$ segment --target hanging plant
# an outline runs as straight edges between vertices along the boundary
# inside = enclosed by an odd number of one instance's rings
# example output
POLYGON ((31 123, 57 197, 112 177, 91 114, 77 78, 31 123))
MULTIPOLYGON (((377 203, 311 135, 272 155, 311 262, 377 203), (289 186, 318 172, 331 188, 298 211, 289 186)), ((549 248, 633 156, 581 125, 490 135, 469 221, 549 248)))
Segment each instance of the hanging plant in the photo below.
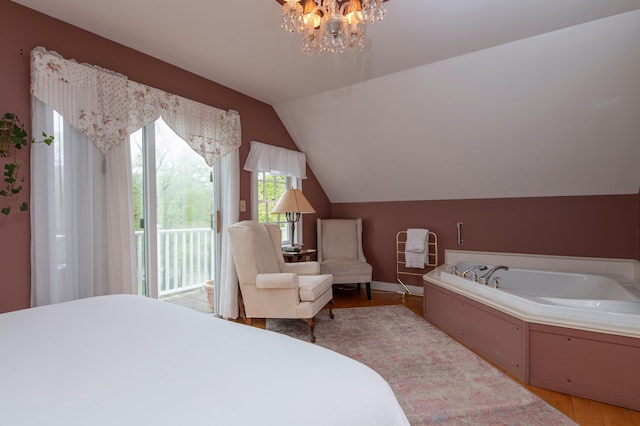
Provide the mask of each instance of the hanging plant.
MULTIPOLYGON (((2 157, 10 157, 13 153, 13 161, 6 162, 3 167, 3 180, 0 186, 0 197, 14 197, 22 191, 24 182, 24 177, 20 173, 22 166, 17 160, 17 152, 30 143, 38 143, 43 142, 50 146, 53 141, 54 137, 46 135, 43 131, 43 140, 37 142, 34 138, 29 138, 23 124, 15 114, 11 113, 6 113, 0 119, 0 163, 3 162, 2 157)), ((9 205, 0 206, 0 213, 7 215, 12 211, 9 205)), ((24 211, 28 210, 28 204, 24 202, 19 207, 20 211, 24 211)), ((0 203, 5 204, 1 200, 0 203)))

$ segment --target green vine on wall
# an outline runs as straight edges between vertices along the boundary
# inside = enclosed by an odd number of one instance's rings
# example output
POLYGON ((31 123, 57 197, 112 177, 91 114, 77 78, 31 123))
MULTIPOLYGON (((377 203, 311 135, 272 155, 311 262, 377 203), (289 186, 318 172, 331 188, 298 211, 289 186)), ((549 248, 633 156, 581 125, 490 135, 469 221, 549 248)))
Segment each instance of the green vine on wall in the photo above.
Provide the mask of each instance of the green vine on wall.
MULTIPOLYGON (((44 143, 48 145, 52 144, 55 137, 42 133, 43 140, 39 141, 28 137, 28 134, 19 118, 14 113, 6 113, 0 119, 0 157, 10 157, 12 152, 13 159, 3 165, 3 182, 0 188, 0 199, 5 200, 0 202, 4 205, 0 209, 0 213, 8 216, 12 208, 4 203, 9 201, 5 197, 14 197, 22 191, 24 183, 24 177, 20 172, 23 165, 17 161, 17 152, 30 143, 44 143)), ((24 211, 28 210, 28 204, 24 202, 19 207, 20 211, 24 211)))

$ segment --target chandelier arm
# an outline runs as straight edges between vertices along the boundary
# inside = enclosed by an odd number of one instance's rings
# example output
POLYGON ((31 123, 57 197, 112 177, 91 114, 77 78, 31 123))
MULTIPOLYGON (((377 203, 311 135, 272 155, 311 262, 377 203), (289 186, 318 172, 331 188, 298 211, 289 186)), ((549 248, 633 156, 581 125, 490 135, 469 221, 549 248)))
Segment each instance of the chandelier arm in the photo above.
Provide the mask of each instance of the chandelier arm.
POLYGON ((307 21, 304 26, 305 28, 304 32, 311 34, 315 31, 315 21, 314 17, 317 13, 317 11, 321 9, 321 7, 316 5, 308 14, 309 17, 307 21))
POLYGON ((323 14, 323 16, 327 14, 328 13, 328 9, 325 7, 320 5, 316 5, 318 6, 315 6, 311 13, 312 14, 317 14, 318 11, 321 11, 323 14))
POLYGON ((316 5, 308 14, 310 18, 309 19, 306 25, 309 25, 310 22, 313 28, 315 28, 314 17, 316 15, 320 16, 321 15, 317 12, 322 12, 322 16, 326 16, 328 12, 326 8, 322 5, 316 5))
POLYGON ((341 7, 340 8, 340 13, 342 16, 346 16, 345 11, 348 6, 351 6, 354 12, 353 15, 355 19, 358 23, 363 23, 367 22, 360 16, 362 15, 356 12, 359 12, 355 4, 350 1, 347 2, 343 3, 341 7))

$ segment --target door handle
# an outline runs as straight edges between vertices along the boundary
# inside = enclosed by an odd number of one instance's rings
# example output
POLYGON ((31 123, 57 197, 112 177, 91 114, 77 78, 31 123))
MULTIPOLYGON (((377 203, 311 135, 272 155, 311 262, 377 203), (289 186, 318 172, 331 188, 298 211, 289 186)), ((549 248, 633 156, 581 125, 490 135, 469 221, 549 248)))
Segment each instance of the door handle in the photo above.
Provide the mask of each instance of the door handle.
POLYGON ((221 231, 221 215, 220 210, 216 210, 215 214, 211 214, 212 223, 211 225, 211 229, 215 229, 216 233, 220 233, 221 231))

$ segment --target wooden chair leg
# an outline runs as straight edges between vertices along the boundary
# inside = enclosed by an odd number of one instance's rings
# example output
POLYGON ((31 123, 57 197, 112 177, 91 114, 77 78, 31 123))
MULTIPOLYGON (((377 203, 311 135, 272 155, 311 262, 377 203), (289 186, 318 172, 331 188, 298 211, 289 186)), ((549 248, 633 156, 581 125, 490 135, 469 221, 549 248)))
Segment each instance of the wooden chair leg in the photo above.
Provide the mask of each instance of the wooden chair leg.
POLYGON ((328 304, 329 304, 329 313, 330 319, 334 319, 333 308, 335 304, 333 300, 334 299, 331 299, 328 304))
POLYGON ((316 338, 314 334, 315 322, 315 317, 313 318, 306 318, 302 320, 307 323, 310 327, 310 330, 311 342, 315 344, 316 338))
POLYGON ((247 323, 248 319, 247 319, 244 305, 242 295, 239 287, 238 289, 238 303, 240 318, 242 318, 243 322, 247 323))
POLYGON ((238 303, 240 315, 240 317, 246 325, 251 326, 252 326, 252 318, 247 317, 245 309, 242 295, 240 289, 238 289, 238 303))
POLYGON ((369 281, 367 284, 366 282, 366 287, 367 299, 370 300, 371 300, 371 285, 369 281))

